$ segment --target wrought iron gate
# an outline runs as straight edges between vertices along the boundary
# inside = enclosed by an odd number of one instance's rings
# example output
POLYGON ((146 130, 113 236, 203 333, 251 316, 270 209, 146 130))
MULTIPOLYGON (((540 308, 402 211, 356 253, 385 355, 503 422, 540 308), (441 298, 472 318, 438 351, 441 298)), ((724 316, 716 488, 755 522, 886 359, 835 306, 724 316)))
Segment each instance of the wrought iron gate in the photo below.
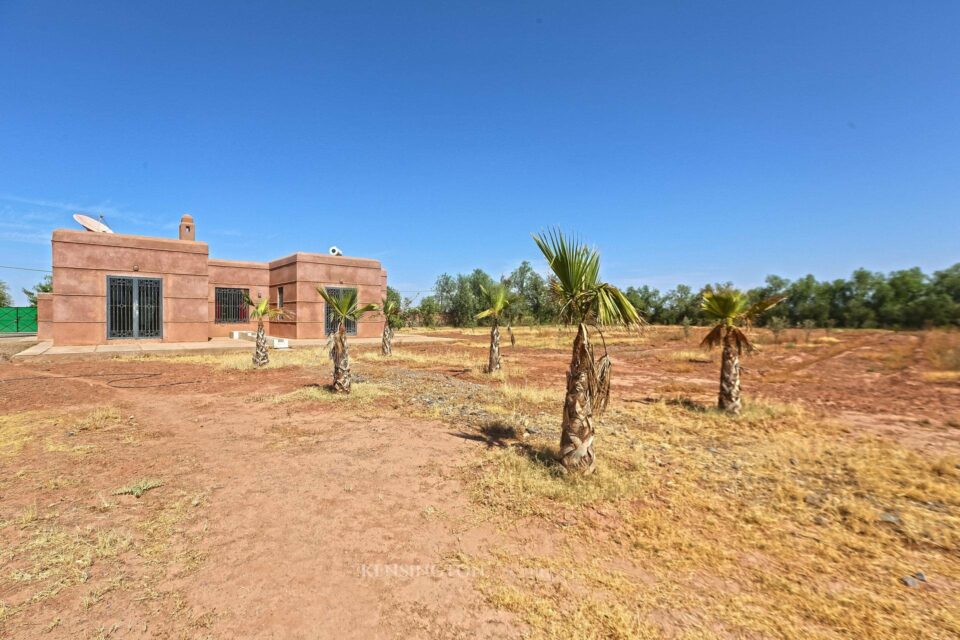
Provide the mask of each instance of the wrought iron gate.
POLYGON ((107 338, 155 338, 162 337, 162 280, 155 278, 140 278, 120 276, 107 276, 107 338))
MULTIPOLYGON (((325 335, 331 335, 338 329, 338 320, 328 305, 325 304, 325 335)), ((347 335, 356 335, 357 331, 356 321, 351 319, 347 319, 345 325, 347 335)), ((344 291, 348 290, 347 288, 331 287, 326 287, 326 291, 333 296, 339 296, 344 291)))

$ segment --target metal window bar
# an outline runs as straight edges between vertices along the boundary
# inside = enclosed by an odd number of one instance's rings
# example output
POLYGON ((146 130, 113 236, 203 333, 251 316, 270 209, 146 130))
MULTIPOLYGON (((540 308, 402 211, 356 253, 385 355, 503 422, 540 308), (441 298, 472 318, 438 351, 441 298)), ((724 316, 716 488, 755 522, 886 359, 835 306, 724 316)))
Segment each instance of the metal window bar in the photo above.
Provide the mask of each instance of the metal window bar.
POLYGON ((162 308, 161 281, 156 279, 137 279, 138 297, 138 319, 137 330, 139 338, 151 338, 162 337, 162 308))
POLYGON ((153 338, 162 337, 162 280, 154 278, 138 278, 122 276, 108 276, 107 287, 107 337, 111 339, 122 338, 153 338))
POLYGON ((227 324, 246 323, 249 319, 249 308, 244 298, 249 294, 249 289, 233 288, 215 288, 215 324, 227 324))
MULTIPOLYGON (((325 304, 325 335, 329 335, 335 332, 338 328, 338 321, 329 306, 325 304)), ((355 320, 348 319, 345 326, 347 335, 355 336, 357 333, 357 325, 355 320)), ((352 290, 348 288, 332 287, 326 287, 326 291, 333 296, 339 296, 345 291, 352 290)))

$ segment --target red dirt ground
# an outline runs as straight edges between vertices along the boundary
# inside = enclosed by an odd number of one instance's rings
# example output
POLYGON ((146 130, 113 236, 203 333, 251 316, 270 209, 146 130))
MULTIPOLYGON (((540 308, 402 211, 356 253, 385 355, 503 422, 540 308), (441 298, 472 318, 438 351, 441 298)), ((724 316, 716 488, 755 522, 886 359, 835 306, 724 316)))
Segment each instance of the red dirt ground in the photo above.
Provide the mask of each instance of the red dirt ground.
MULTIPOLYGON (((803 331, 782 339, 782 345, 762 344, 757 352, 741 359, 745 403, 753 396, 802 405, 814 411, 850 424, 857 429, 873 429, 920 447, 960 447, 960 378, 947 382, 927 382, 922 375, 930 370, 922 349, 923 333, 864 331, 831 331, 828 343, 789 342, 790 337, 801 341, 803 331)), ((697 345, 705 329, 695 329, 689 339, 684 340, 679 329, 656 327, 647 329, 644 345, 611 344, 608 349, 614 364, 614 397, 629 402, 649 401, 656 398, 684 398, 710 406, 715 403, 719 375, 718 354, 714 354, 714 362, 680 362, 668 356, 679 350, 707 356, 697 345)), ((562 390, 569 356, 566 348, 524 348, 521 335, 515 347, 503 347, 505 369, 513 382, 562 390), (523 371, 512 373, 510 365, 515 363, 523 371)), ((489 338, 477 330, 466 332, 444 330, 427 334, 453 337, 483 350, 489 338)), ((439 353, 449 347, 431 344, 411 346, 406 349, 424 354, 439 353)), ((461 370, 444 366, 430 368, 455 375, 461 370)), ((478 364, 484 353, 478 350, 478 364)))
MULTIPOLYGON (((432 638, 515 637, 522 632, 505 614, 492 609, 478 594, 469 571, 457 564, 457 554, 482 549, 498 532, 493 524, 475 521, 460 477, 478 443, 451 434, 449 424, 405 416, 402 405, 383 398, 355 409, 332 403, 275 403, 251 401, 256 395, 288 393, 329 378, 326 361, 313 368, 288 367, 251 373, 177 361, 110 361, 0 364, 0 416, 36 411, 36 435, 18 455, 0 455, 0 521, 12 521, 32 511, 30 526, 4 528, 21 538, 10 543, 30 551, 30 537, 48 529, 80 537, 110 526, 134 541, 117 562, 95 560, 58 592, 38 598, 32 578, 8 579, 25 571, 24 557, 0 556, 0 601, 15 610, 0 618, 0 635, 7 637, 241 637, 432 638), (95 407, 116 407, 122 420, 107 429, 73 432, 70 421, 95 407), (113 490, 142 477, 163 478, 164 484, 138 498, 111 495, 113 490), (144 523, 163 522, 167 533, 156 534, 144 523), (83 453, 62 453, 76 444, 83 453)), ((858 332, 837 334, 838 342, 821 346, 773 347, 745 360, 744 394, 803 404, 847 422, 851 428, 883 431, 920 448, 960 448, 960 383, 924 383, 925 364, 917 333, 858 332)), ((718 365, 670 358, 670 351, 696 348, 664 332, 643 345, 613 345, 616 401, 639 402, 670 395, 712 404, 718 365)), ((522 346, 503 348, 510 380, 560 390, 568 357, 566 348, 536 349, 522 346)), ((469 345, 408 345, 403 351, 427 355, 476 345, 476 362, 461 367, 414 365, 477 382, 486 336, 446 333, 469 345)))
MULTIPOLYGON (((473 592, 468 572, 445 563, 459 551, 477 549, 491 533, 484 526, 431 515, 467 512, 457 470, 473 443, 449 435, 443 425, 389 415, 367 418, 313 404, 276 405, 248 402, 252 393, 293 391, 328 375, 327 366, 318 371, 288 368, 252 375, 187 364, 111 361, 0 365, 0 413, 113 406, 135 421, 137 447, 124 446, 114 433, 79 433, 72 439, 96 447, 95 453, 66 459, 32 447, 14 460, 0 457, 4 478, 18 475, 66 478, 56 490, 29 481, 0 485, 3 519, 37 504, 43 518, 65 530, 98 526, 97 505, 105 498, 117 502, 109 515, 135 537, 139 523, 177 494, 200 495, 200 504, 173 535, 171 555, 201 556, 199 568, 186 568, 174 559, 154 582, 152 572, 128 562, 122 579, 158 593, 144 600, 138 589, 117 591, 90 608, 82 598, 109 585, 114 570, 94 564, 80 589, 69 589, 28 609, 0 630, 9 637, 86 637, 112 630, 119 636, 312 637, 505 637, 511 634, 501 615, 482 606, 473 592), (166 483, 138 500, 129 496, 109 497, 112 490, 143 476, 163 478, 166 483)), ((0 600, 11 606, 27 596, 28 588, 3 580, 0 600)))

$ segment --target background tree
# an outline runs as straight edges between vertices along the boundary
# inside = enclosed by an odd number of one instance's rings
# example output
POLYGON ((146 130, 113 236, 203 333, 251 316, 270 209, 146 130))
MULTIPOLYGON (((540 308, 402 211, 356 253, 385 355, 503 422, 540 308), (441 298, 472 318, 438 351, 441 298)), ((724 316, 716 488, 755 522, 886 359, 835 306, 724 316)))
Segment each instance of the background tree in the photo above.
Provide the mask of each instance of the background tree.
POLYGON ((501 368, 499 322, 513 302, 508 287, 501 283, 481 287, 481 291, 485 308, 476 314, 476 319, 490 318, 492 322, 490 338, 489 356, 486 372, 493 373, 501 368))
POLYGON ((635 308, 619 289, 599 279, 599 252, 574 239, 568 240, 561 231, 556 230, 532 237, 546 259, 553 274, 552 292, 559 307, 560 320, 566 324, 576 324, 577 328, 567 380, 560 444, 560 460, 567 470, 587 474, 595 469, 593 416, 602 414, 609 400, 610 390, 611 363, 607 352, 596 362, 588 331, 588 325, 596 328, 609 325, 639 326, 642 322, 635 308))
POLYGON ((52 292, 53 288, 52 281, 52 275, 47 274, 40 283, 36 284, 31 289, 22 288, 22 292, 26 295, 30 306, 35 307, 37 306, 37 293, 47 293, 52 292))
POLYGON ((507 279, 510 290, 513 295, 514 302, 511 306, 511 314, 517 323, 521 324, 527 321, 537 323, 550 322, 555 315, 546 280, 540 274, 536 272, 528 261, 523 261, 520 266, 511 273, 507 279))
POLYGON ((774 343, 779 345, 782 332, 787 328, 788 324, 786 320, 783 316, 774 316, 769 319, 766 324, 767 328, 771 331, 774 337, 774 343))
POLYGON ((696 321, 701 315, 699 307, 700 295, 696 294, 689 286, 680 284, 664 296, 662 310, 662 321, 666 324, 678 324, 684 316, 696 321))
POLYGON ((439 276, 436 281, 434 287, 434 296, 439 308, 439 312, 445 314, 450 314, 452 310, 453 300, 456 289, 456 282, 454 278, 448 274, 444 273, 439 276))
POLYGON ((741 409, 741 391, 739 358, 745 349, 750 351, 753 347, 742 327, 747 326, 762 313, 782 301, 782 298, 773 298, 755 303, 751 305, 748 296, 735 289, 730 288, 717 291, 708 291, 703 295, 702 309, 705 315, 717 323, 702 341, 701 347, 712 348, 722 344, 722 359, 718 405, 719 409, 738 414, 741 409))
POLYGON ((663 316, 665 300, 657 289, 645 285, 639 288, 631 287, 627 288, 624 293, 636 310, 645 318, 647 322, 653 322, 666 323, 663 316))
POLYGON ((6 307, 13 306, 13 301, 8 286, 4 281, 0 280, 0 307, 6 307))
POLYGON ((813 331, 816 329, 817 325, 816 321, 812 319, 805 319, 799 324, 805 332, 805 342, 810 343, 811 341, 813 331))
POLYGON ((317 291, 337 321, 337 328, 330 337, 329 342, 330 349, 329 354, 330 358, 333 363, 333 378, 332 389, 337 392, 350 393, 352 381, 346 333, 346 324, 348 320, 359 322, 365 315, 378 309, 377 305, 373 304, 358 305, 357 289, 340 289, 336 294, 332 294, 322 287, 317 287, 317 291))
POLYGON ((249 318, 257 321, 256 344, 252 362, 256 369, 269 364, 269 357, 264 326, 264 320, 272 320, 290 317, 293 315, 282 308, 276 307, 271 308, 267 297, 255 303, 246 292, 244 296, 246 304, 250 306, 249 318))
MULTIPOLYGON (((777 316, 787 319, 790 326, 799 326, 805 320, 812 320, 822 327, 832 326, 854 328, 923 328, 929 326, 960 326, 960 263, 928 276, 916 267, 886 274, 859 269, 849 277, 820 282, 811 274, 794 281, 775 275, 767 276, 763 285, 746 292, 751 304, 774 297, 786 297, 777 316)), ((683 283, 664 293, 648 286, 630 287, 623 293, 648 321, 663 324, 682 324, 684 316, 697 325, 706 321, 700 306, 703 293, 728 288, 730 283, 713 283, 697 289, 683 283)), ((529 262, 524 262, 507 277, 508 287, 517 297, 516 306, 511 310, 517 322, 553 323, 559 321, 559 308, 552 297, 550 284, 543 274, 537 273, 529 262)), ((436 280, 436 296, 443 299, 441 310, 445 320, 457 326, 473 326, 480 308, 479 285, 494 282, 482 269, 455 276, 445 274, 436 280)))
POLYGON ((417 309, 420 320, 424 327, 434 327, 436 324, 441 311, 440 305, 434 296, 426 296, 421 301, 417 309))

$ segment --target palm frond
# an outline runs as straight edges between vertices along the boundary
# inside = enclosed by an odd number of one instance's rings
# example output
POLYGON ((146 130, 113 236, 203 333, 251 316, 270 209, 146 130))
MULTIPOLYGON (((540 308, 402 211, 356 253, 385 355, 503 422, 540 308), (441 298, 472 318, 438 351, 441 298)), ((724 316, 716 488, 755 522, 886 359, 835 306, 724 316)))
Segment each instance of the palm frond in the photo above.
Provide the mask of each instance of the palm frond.
POLYGON ((642 321, 630 302, 616 287, 600 281, 599 262, 599 252, 574 238, 568 238, 557 228, 538 235, 534 234, 533 239, 545 257, 552 272, 549 283, 552 295, 559 308, 560 320, 566 324, 586 322, 592 324, 609 325, 614 324, 639 326, 642 321))
POLYGON ((594 294, 595 298, 596 316, 597 323, 602 326, 617 325, 624 325, 628 326, 635 325, 639 327, 643 322, 639 314, 631 302, 618 288, 606 283, 601 283, 596 288, 594 294))
POLYGON ((725 289, 717 291, 706 291, 703 295, 701 306, 702 311, 711 318, 731 324, 745 312, 749 303, 745 295, 736 289, 725 289))
POLYGON ((481 319, 487 317, 499 318, 502 313, 509 307, 512 301, 508 288, 505 284, 501 283, 486 287, 481 284, 480 287, 486 308, 475 315, 475 319, 481 319))
POLYGON ((383 316, 388 318, 400 315, 400 305, 393 299, 384 297, 380 309, 383 316))
POLYGON ((594 374, 596 379, 592 408, 594 415, 599 417, 603 414, 609 403, 611 387, 612 367, 612 363, 607 353, 598 362, 595 366, 594 374))
POLYGON ((745 350, 749 352, 753 351, 754 347, 746 334, 740 328, 734 327, 731 330, 732 337, 737 348, 738 354, 742 355, 745 350))
POLYGON ((270 308, 269 299, 262 299, 255 302, 245 291, 244 296, 244 301, 250 307, 249 316, 250 320, 273 320, 293 317, 293 313, 278 307, 270 308))
POLYGON ((349 318, 353 320, 358 320, 368 313, 374 312, 379 310, 379 306, 374 303, 367 303, 361 306, 357 306, 355 305, 349 318))
POLYGON ((722 324, 718 324, 705 336, 700 345, 702 348, 711 349, 721 344, 725 326, 722 324))
POLYGON ((372 303, 368 303, 361 306, 358 303, 358 296, 356 288, 342 289, 335 293, 331 293, 322 287, 317 287, 316 290, 327 306, 337 319, 342 321, 347 319, 356 321, 368 313, 379 310, 379 305, 372 303))
POLYGON ((751 321, 761 314, 767 311, 788 298, 785 296, 776 296, 758 302, 748 308, 743 314, 744 318, 751 321))

